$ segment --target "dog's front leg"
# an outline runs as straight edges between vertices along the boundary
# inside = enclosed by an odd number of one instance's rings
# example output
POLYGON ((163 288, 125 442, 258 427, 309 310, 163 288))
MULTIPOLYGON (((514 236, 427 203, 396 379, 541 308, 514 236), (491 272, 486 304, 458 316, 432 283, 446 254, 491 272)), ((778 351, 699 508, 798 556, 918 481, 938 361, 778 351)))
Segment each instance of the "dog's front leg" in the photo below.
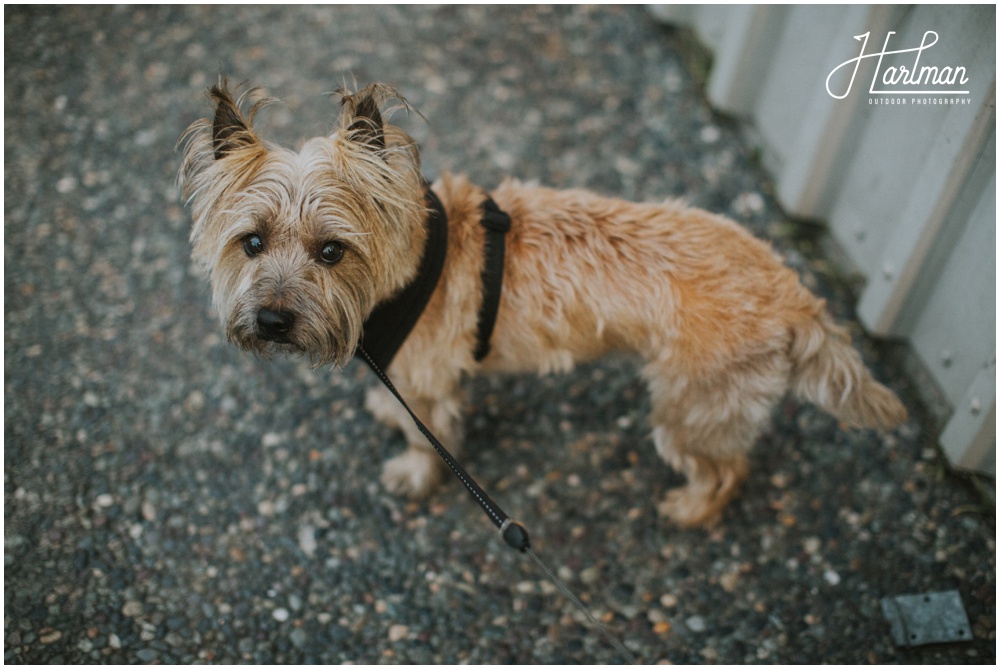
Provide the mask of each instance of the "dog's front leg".
MULTIPOLYGON (((381 480, 388 490, 394 493, 416 498, 424 497, 431 493, 441 481, 444 471, 444 463, 416 426, 406 411, 385 387, 379 386, 369 391, 366 398, 366 407, 381 423, 402 431, 408 444, 405 452, 388 460, 384 465, 381 480)), ((416 396, 408 396, 403 388, 398 388, 412 409, 453 455, 458 456, 461 452, 460 403, 458 393, 454 392, 432 398, 416 396)))

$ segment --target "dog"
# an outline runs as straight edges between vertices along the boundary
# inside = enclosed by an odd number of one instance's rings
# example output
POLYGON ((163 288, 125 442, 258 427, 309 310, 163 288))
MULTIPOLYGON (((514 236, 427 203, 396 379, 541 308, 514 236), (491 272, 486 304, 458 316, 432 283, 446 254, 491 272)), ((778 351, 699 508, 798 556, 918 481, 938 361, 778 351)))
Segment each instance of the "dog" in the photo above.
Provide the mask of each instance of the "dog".
MULTIPOLYGON (((340 122, 330 135, 308 139, 298 152, 265 143, 254 130, 253 118, 268 100, 260 100, 247 109, 248 92, 236 99, 223 78, 208 91, 216 113, 188 127, 179 182, 192 212, 192 260, 210 279, 213 302, 231 342, 262 357, 282 353, 305 355, 316 365, 341 367, 357 352, 368 316, 415 281, 428 243, 428 194, 439 200, 448 223, 442 271, 419 317, 391 361, 389 375, 414 410, 449 449, 460 449, 461 380, 481 372, 563 372, 615 350, 636 353, 644 362, 641 373, 650 393, 652 438, 659 456, 686 477, 686 484, 667 493, 658 510, 683 527, 714 524, 748 475, 748 453, 769 420, 773 408, 787 392, 819 406, 849 427, 889 429, 908 419, 903 403, 865 368, 849 337, 771 248, 729 219, 670 200, 657 204, 632 203, 580 190, 556 190, 507 180, 489 194, 462 176, 444 173, 428 189, 421 174, 418 146, 406 132, 386 119, 406 103, 392 87, 375 83, 355 92, 343 90, 340 122), (485 287, 483 205, 489 197, 509 218, 499 305, 486 357, 474 356, 485 287)), ((444 472, 438 457, 390 394, 382 387, 368 392, 365 405, 379 420, 404 432, 408 449, 385 463, 381 480, 392 492, 421 498, 434 490, 444 472)))

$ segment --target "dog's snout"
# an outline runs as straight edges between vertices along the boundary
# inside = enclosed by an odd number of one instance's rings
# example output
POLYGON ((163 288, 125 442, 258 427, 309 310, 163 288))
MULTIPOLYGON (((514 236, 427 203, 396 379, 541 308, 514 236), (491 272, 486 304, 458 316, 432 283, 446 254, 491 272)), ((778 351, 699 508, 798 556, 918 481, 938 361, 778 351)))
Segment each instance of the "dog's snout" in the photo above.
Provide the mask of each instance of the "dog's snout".
POLYGON ((277 310, 266 308, 261 308, 258 312, 256 320, 258 334, 263 339, 273 341, 283 341, 291 331, 295 322, 295 313, 284 310, 277 310))

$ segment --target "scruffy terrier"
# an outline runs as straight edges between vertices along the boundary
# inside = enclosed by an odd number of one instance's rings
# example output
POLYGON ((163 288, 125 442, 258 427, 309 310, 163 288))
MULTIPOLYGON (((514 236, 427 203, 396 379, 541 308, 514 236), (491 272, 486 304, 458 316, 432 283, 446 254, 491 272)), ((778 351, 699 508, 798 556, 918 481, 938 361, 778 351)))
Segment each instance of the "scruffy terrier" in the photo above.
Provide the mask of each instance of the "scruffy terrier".
MULTIPOLYGON (((414 410, 449 449, 459 449, 460 382, 466 374, 490 371, 561 372, 613 350, 635 352, 645 361, 642 373, 651 394, 652 436, 661 458, 686 476, 687 484, 668 493, 659 510, 684 526, 714 523, 748 474, 748 452, 785 392, 815 403, 851 427, 889 428, 906 420, 906 410, 894 394, 871 377, 844 331, 768 245, 726 218, 674 202, 636 204, 577 190, 553 190, 507 180, 489 194, 463 177, 444 174, 429 188, 445 211, 447 240, 442 272, 419 318, 392 360, 389 375, 414 410), (489 196, 509 217, 501 296, 487 356, 476 360, 478 313, 485 298, 483 203, 489 196)), ((244 96, 234 100, 224 81, 210 90, 216 114, 190 126, 180 180, 192 210, 193 261, 209 273, 214 303, 230 340, 251 353, 303 353, 317 365, 343 366, 356 352, 370 314, 416 279, 429 239, 428 197, 414 141, 400 128, 387 122, 389 100, 405 104, 392 88, 377 84, 343 95, 343 113, 332 135, 308 139, 298 152, 263 143, 251 124, 263 101, 244 112, 244 96)), ((382 480, 391 491, 416 497, 429 494, 444 473, 437 456, 387 390, 380 387, 367 395, 367 406, 377 418, 405 432, 408 450, 385 463, 382 480)))

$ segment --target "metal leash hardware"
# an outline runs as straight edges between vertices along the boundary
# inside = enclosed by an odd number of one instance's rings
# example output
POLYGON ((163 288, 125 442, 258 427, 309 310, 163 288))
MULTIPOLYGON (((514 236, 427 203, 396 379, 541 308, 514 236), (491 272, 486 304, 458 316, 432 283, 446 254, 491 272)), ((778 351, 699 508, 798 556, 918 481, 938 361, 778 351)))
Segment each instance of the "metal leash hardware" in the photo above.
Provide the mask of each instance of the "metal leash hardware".
POLYGON ((511 519, 465 470, 415 414, 386 375, 363 347, 359 344, 357 351, 363 358, 379 379, 409 414, 417 427, 498 529, 501 536, 506 544, 529 556, 556 587, 586 618, 595 627, 599 630, 618 652, 628 659, 631 664, 638 664, 637 659, 611 632, 603 622, 595 618, 583 602, 570 591, 568 587, 541 559, 531 548, 529 534, 523 525, 511 519))

